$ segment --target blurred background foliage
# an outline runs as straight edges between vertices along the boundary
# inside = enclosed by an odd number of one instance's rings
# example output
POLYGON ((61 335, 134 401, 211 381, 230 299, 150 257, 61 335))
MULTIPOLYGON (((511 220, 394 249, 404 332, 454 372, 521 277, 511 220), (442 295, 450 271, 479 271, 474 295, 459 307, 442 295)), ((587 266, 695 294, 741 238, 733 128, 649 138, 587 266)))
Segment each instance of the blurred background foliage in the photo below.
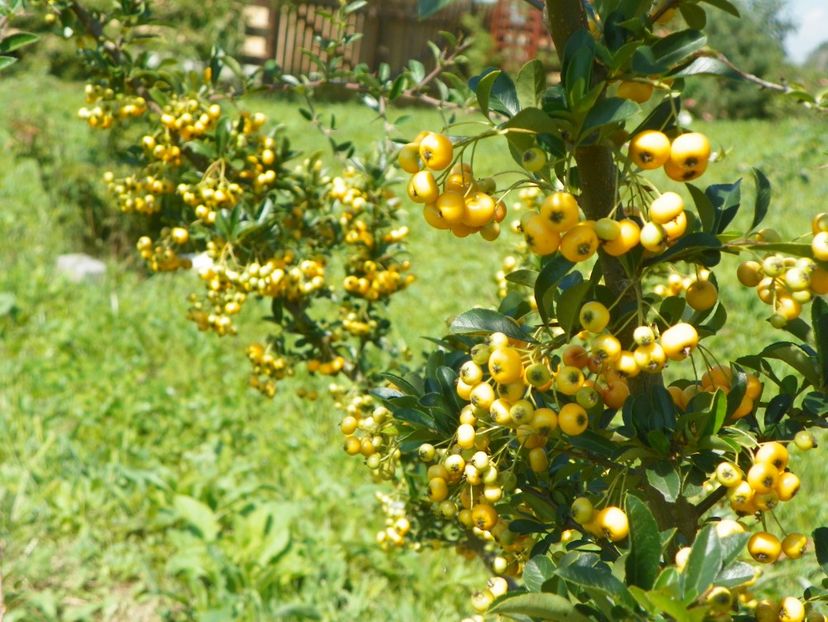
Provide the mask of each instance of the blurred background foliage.
MULTIPOLYGON (((721 52, 742 70, 767 80, 774 82, 787 79, 795 81, 797 74, 804 75, 805 71, 799 70, 787 60, 783 44, 785 37, 795 29, 795 24, 786 12, 787 5, 785 0, 740 0, 736 3, 743 17, 737 18, 722 11, 708 11, 706 29, 709 44, 721 52)), ((697 77, 688 80, 687 99, 686 103, 689 110, 695 114, 710 117, 738 119, 765 118, 798 112, 796 106, 779 98, 769 97, 768 93, 751 84, 729 80, 713 80, 697 77)))

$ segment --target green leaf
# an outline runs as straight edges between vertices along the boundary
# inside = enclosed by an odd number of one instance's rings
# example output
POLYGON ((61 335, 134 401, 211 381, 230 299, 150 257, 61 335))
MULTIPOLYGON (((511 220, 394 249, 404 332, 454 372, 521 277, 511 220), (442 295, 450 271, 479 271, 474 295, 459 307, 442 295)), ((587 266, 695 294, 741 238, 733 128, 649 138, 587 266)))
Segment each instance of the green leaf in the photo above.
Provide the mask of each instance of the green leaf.
POLYGON ((659 572, 659 563, 661 555, 661 546, 657 522, 646 504, 629 492, 626 497, 626 512, 629 519, 630 529, 630 551, 625 563, 626 575, 626 583, 646 589, 651 589, 659 572))
POLYGON ((721 243, 717 237, 709 233, 696 232, 685 235, 673 246, 664 252, 652 258, 646 262, 648 266, 666 262, 687 261, 697 261, 708 267, 713 267, 721 261, 721 243))
POLYGON ((546 87, 547 74, 542 62, 537 59, 532 59, 521 68, 516 79, 516 84, 520 95, 526 92, 531 96, 529 100, 534 107, 540 104, 542 95, 546 87))
POLYGON ((9 66, 17 62, 17 58, 9 56, 0 56, 0 70, 4 69, 9 66))
POLYGON ((556 316, 559 323, 566 333, 569 338, 580 326, 578 322, 579 312, 585 297, 593 286, 591 282, 585 281, 568 288, 560 293, 556 307, 556 316))
POLYGON ((722 233, 734 218, 740 206, 741 196, 741 180, 730 184, 715 184, 708 187, 705 192, 716 212, 717 216, 716 233, 722 233))
POLYGON ((816 298, 812 304, 812 312, 811 316, 815 342, 817 347, 822 382, 818 387, 823 388, 828 387, 828 302, 823 298, 816 298))
POLYGON ((654 130, 663 131, 675 127, 677 122, 676 115, 681 109, 681 100, 680 96, 668 96, 654 108, 636 128, 630 133, 633 136, 645 130, 654 130))
POLYGON ((176 495, 173 501, 173 506, 180 518, 195 528, 203 540, 210 542, 215 540, 220 530, 219 522, 211 508, 202 502, 192 497, 184 495, 176 495))
POLYGON ((813 252, 810 244, 802 243, 763 243, 759 242, 746 245, 751 249, 755 249, 761 252, 775 252, 787 254, 795 256, 813 258, 813 252))
POLYGON ((703 230, 708 233, 715 233, 716 223, 717 218, 715 209, 707 196, 702 190, 695 186, 688 183, 686 185, 690 193, 695 205, 701 221, 703 230))
POLYGON ((742 562, 736 562, 721 571, 715 580, 715 585, 730 588, 745 584, 756 576, 756 568, 749 564, 742 562))
POLYGON ((820 376, 817 362, 815 358, 808 354, 801 346, 788 342, 778 342, 768 346, 759 354, 763 358, 769 358, 779 360, 786 363, 794 369, 810 383, 816 387, 820 386, 820 376))
POLYGON ((536 592, 540 592, 544 583, 555 574, 555 564, 545 555, 538 555, 531 558, 525 565, 523 575, 523 581, 529 591, 536 592))
POLYGON ((392 409, 394 418, 402 422, 404 422, 415 428, 420 428, 429 430, 435 432, 439 431, 438 430, 433 417, 429 414, 414 408, 405 407, 401 408, 396 408, 392 409))
POLYGON ((475 308, 461 314, 455 318, 450 327, 451 334, 489 334, 495 332, 501 332, 512 338, 532 342, 536 341, 514 319, 489 309, 475 308))
POLYGON ((582 133, 585 134, 601 127, 615 123, 621 122, 639 113, 641 109, 639 105, 629 100, 614 97, 610 97, 599 101, 596 105, 591 108, 587 115, 582 127, 582 133))
POLYGON ((548 322, 554 312, 553 297, 554 292, 557 285, 560 281, 572 268, 575 265, 560 255, 556 255, 545 263, 537 277, 534 288, 534 295, 538 310, 541 317, 544 322, 548 322))
POLYGON ((654 467, 646 469, 647 480, 651 486, 660 492, 667 502, 672 503, 678 499, 681 488, 681 482, 678 473, 669 462, 664 461, 656 464, 654 467))
POLYGON ((5 54, 16 50, 20 48, 33 43, 39 40, 39 36, 35 34, 27 32, 17 32, 0 40, 0 54, 5 54))
POLYGON ((642 46, 637 49, 632 59, 632 68, 635 73, 645 75, 665 73, 669 69, 683 61, 706 44, 706 36, 698 30, 689 29, 673 33, 661 39, 652 46, 642 46))
POLYGON ((707 15, 703 8, 696 4, 684 3, 679 4, 679 10, 682 16, 689 27, 698 30, 703 29, 707 22, 707 15))
POLYGON ((712 584, 721 569, 722 562, 721 549, 718 536, 714 525, 706 525, 698 533, 692 546, 688 561, 683 573, 684 598, 688 600, 694 600, 712 584))
POLYGON ((813 534, 814 546, 817 560, 821 567, 823 572, 828 575, 828 527, 823 526, 814 530, 813 534))
POLYGON ((659 64, 669 67, 676 64, 703 47, 707 41, 706 35, 698 30, 689 29, 673 33, 661 39, 652 46, 653 53, 658 60, 659 64))
POLYGON ((418 15, 420 19, 428 18, 453 2, 455 0, 417 0, 418 15))
POLYGON ((555 573, 566 581, 587 589, 595 590, 608 596, 614 602, 632 610, 636 609, 635 601, 625 585, 604 566, 589 567, 573 565, 558 568, 555 573))
POLYGON ((807 412, 815 416, 824 417, 826 412, 828 412, 828 395, 817 392, 812 392, 807 394, 802 404, 803 409, 807 412))
POLYGON ((469 86, 475 93, 482 112, 488 117, 491 109, 512 117, 520 109, 515 86, 510 77, 498 69, 488 68, 478 75, 470 79, 469 86))
POLYGON ((761 170, 754 168, 753 172, 756 185, 756 196, 754 208, 754 216, 751 229, 754 229, 762 222, 766 215, 771 201, 771 187, 770 182, 761 170))
POLYGON ((725 77, 733 79, 742 80, 742 76, 728 65, 717 58, 702 56, 693 60, 688 64, 680 67, 668 74, 672 78, 681 78, 699 75, 713 75, 725 77))
POLYGON ((506 280, 511 282, 531 288, 534 288, 535 283, 538 276, 538 271, 527 269, 519 269, 506 275, 506 280))
POLYGON ((581 614, 570 601, 556 594, 546 593, 517 593, 506 595, 494 602, 492 606, 488 609, 487 613, 492 614, 529 616, 543 620, 551 620, 557 622, 589 622, 588 618, 581 614))
POLYGON ((727 396, 720 388, 715 393, 708 413, 709 417, 707 425, 702 433, 707 436, 716 434, 721 428, 727 416, 727 396))
POLYGON ((595 43, 591 35, 587 30, 582 28, 574 32, 566 43, 563 51, 562 72, 562 81, 570 108, 575 109, 591 86, 592 69, 594 62, 595 43))
POLYGON ((519 111, 510 119, 501 125, 504 130, 514 129, 522 131, 507 132, 506 136, 510 143, 521 153, 536 145, 536 134, 555 134, 560 130, 561 122, 554 119, 539 108, 529 107, 519 111))
POLYGON ((736 17, 740 17, 740 13, 737 7, 728 0, 701 0, 699 1, 704 2, 736 17))
POLYGON ((663 589, 646 593, 649 599, 655 607, 657 611, 662 612, 667 614, 677 622, 691 622, 691 618, 685 606, 677 599, 675 594, 670 590, 663 589))

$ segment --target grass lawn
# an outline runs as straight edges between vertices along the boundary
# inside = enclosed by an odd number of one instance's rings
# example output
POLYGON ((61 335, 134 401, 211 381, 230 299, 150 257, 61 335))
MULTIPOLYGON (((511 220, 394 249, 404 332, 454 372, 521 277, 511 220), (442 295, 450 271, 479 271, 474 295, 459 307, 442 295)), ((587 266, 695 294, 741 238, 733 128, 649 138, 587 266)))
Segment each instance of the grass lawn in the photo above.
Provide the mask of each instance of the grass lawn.
MULTIPOLYGON (((55 203, 46 186, 62 180, 44 176, 33 159, 14 152, 27 126, 38 128, 51 140, 59 137, 63 161, 95 161, 95 145, 102 139, 73 118, 82 98, 80 88, 46 79, 16 76, 0 82, 0 208, 0 535, 7 620, 356 620, 455 620, 469 614, 468 593, 486 580, 482 568, 444 550, 386 555, 373 544, 373 533, 383 525, 373 495, 383 486, 372 484, 363 465, 341 452, 337 413, 327 397, 311 403, 294 396, 296 386, 318 381, 296 378, 271 402, 246 388, 247 366, 242 347, 260 331, 255 309, 244 315, 239 339, 203 336, 185 318, 187 292, 199 286, 191 273, 146 278, 129 266, 107 258, 108 274, 100 283, 74 285, 54 272, 55 256, 76 250, 84 216, 74 202, 55 203), (186 524, 199 524, 200 538, 186 524)), ((768 221, 786 236, 803 231, 811 214, 823 208, 828 176, 820 167, 828 158, 828 136, 813 120, 793 119, 775 123, 753 122, 698 124, 728 156, 702 180, 710 184, 749 175, 751 165, 761 166, 774 184, 774 205, 768 221)), ((416 209, 409 214, 412 262, 419 281, 391 304, 400 335, 416 352, 427 345, 419 336, 440 334, 452 316, 471 306, 495 304, 492 275, 509 249, 508 237, 494 246, 476 238, 461 241, 427 228, 416 209)), ((786 338, 763 322, 768 309, 735 282, 735 261, 726 259, 720 278, 722 296, 737 319, 710 344, 727 358, 761 348, 756 336, 786 338)), ((794 459, 793 467, 803 478, 803 493, 779 512, 788 529, 808 531, 828 518, 823 499, 811 493, 821 477, 821 450, 794 459)), ((322 140, 306 127, 293 103, 263 100, 255 104, 296 131, 296 146, 306 151, 325 148, 322 140)), ((377 131, 363 108, 332 104, 342 134, 364 144, 377 131)), ((801 566, 782 563, 765 574, 782 578, 761 585, 773 593, 797 580, 804 566, 816 566, 812 557, 801 566)), ((502 143, 478 152, 482 175, 509 165, 502 143)), ((406 111, 412 118, 402 126, 407 136, 441 124, 431 111, 406 111)), ((751 202, 752 186, 746 179, 745 199, 751 202)))

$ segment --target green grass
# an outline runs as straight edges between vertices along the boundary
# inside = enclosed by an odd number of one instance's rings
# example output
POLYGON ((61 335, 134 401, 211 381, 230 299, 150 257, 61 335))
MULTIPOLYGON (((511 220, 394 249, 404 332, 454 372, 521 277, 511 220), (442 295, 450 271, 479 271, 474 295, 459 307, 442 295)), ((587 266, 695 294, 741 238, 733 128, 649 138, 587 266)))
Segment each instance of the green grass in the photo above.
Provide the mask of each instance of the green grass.
MULTIPOLYGON (((252 309, 243 320, 239 339, 204 336, 185 320, 186 293, 199 286, 189 273, 143 278, 128 266, 109 258, 107 278, 95 284, 70 284, 53 270, 58 253, 77 250, 85 216, 73 203, 55 204, 44 186, 61 180, 44 178, 33 160, 3 148, 0 159, 0 297, 15 307, 0 317, 0 534, 7 620, 250 620, 301 619, 312 614, 324 620, 452 620, 468 614, 468 593, 486 578, 481 569, 444 550, 386 555, 373 544, 373 533, 383 525, 372 496, 383 487, 371 483, 363 466, 341 452, 336 412, 327 397, 313 403, 298 399, 292 390, 308 382, 323 390, 322 383, 302 378, 286 383, 271 403, 246 388, 247 365, 241 349, 261 328, 252 309)), ((702 180, 711 183, 748 175, 750 164, 762 165, 775 185, 775 202, 769 222, 786 234, 797 234, 828 192, 828 176, 818 169, 828 157, 828 136, 805 120, 791 120, 776 124, 753 122, 704 124, 699 126, 731 153, 702 180)), ((492 274, 510 248, 507 240, 493 246, 476 239, 460 240, 424 227, 417 209, 409 214, 412 262, 419 281, 392 303, 391 313, 414 352, 427 346, 418 336, 438 335, 452 316, 474 304, 493 305, 492 274)), ((79 88, 40 78, 18 77, 0 82, 0 145, 19 144, 22 133, 40 130, 40 140, 60 139, 64 162, 84 161, 93 169, 101 139, 74 119, 74 109, 81 104, 79 88)), ((772 334, 763 319, 768 310, 731 277, 736 265, 728 259, 720 278, 722 295, 738 319, 713 342, 725 358, 756 351, 760 334, 772 334)), ((793 459, 805 492, 780 511, 788 527, 807 531, 826 519, 823 499, 811 492, 819 482, 821 451, 793 459)), ((297 146, 306 151, 324 148, 324 142, 304 125, 294 103, 259 101, 271 117, 297 129, 297 146)), ((334 105, 342 135, 364 144, 377 128, 358 106, 334 105)), ((415 110, 401 128, 407 136, 441 123, 434 112, 415 110)), ((506 162, 502 145, 480 152, 479 171, 492 173, 506 162)), ((787 585, 802 569, 783 563, 778 569, 787 585)))

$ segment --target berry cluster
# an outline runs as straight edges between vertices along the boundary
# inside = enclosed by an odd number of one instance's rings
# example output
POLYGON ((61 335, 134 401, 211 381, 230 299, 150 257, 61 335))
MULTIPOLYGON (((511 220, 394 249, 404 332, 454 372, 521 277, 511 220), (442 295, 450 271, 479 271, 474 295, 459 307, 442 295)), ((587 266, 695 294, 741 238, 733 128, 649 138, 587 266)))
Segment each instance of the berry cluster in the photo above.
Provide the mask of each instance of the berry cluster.
POLYGON ((161 229, 160 238, 155 244, 149 236, 141 236, 136 244, 137 251, 153 272, 167 272, 192 268, 191 260, 178 254, 180 247, 186 245, 189 240, 189 233, 186 228, 176 227, 171 230, 167 228, 161 229))
POLYGON ((81 107, 78 112, 79 118, 87 122, 90 128, 110 129, 117 120, 139 117, 145 114, 147 110, 147 102, 143 96, 127 96, 121 93, 116 93, 113 89, 100 85, 86 84, 85 89, 85 102, 89 107, 81 107))
MULTIPOLYGON (((725 462, 720 463, 715 472, 716 481, 726 488, 731 509, 741 515, 751 515, 773 511, 779 502, 787 502, 796 495, 800 487, 800 479, 788 469, 789 452, 783 444, 773 441, 761 445, 753 457, 752 464, 744 472, 737 463, 725 462)), ((750 550, 758 562, 773 562, 778 555, 768 555, 766 559, 760 559, 750 550)), ((800 443, 807 447, 808 438, 801 438, 800 443)))
POLYGON ((284 357, 271 352, 269 347, 259 343, 253 343, 247 349, 247 354, 252 366, 252 371, 249 382, 251 387, 262 392, 265 396, 272 397, 276 394, 276 382, 293 373, 292 367, 284 357))
POLYGON ((397 433, 390 411, 383 406, 377 405, 370 395, 359 394, 351 396, 346 403, 337 401, 337 407, 346 413, 340 423, 340 430, 345 437, 344 448, 347 454, 364 456, 367 465, 379 479, 388 479, 393 476, 400 456, 400 452, 397 441, 397 433))
MULTIPOLYGON (((756 288, 757 295, 762 302, 771 306, 773 310, 770 320, 771 324, 780 328, 801 315, 803 305, 809 303, 817 296, 828 294, 828 268, 807 257, 796 258, 776 253, 765 255, 761 261, 751 260, 740 263, 736 276, 743 285, 756 288)), ((815 249, 814 256, 820 257, 815 249)))
POLYGON ((709 140, 703 134, 692 132, 681 134, 672 140, 664 133, 656 130, 647 130, 633 136, 630 141, 628 154, 631 161, 643 170, 651 170, 663 167, 667 176, 674 180, 685 182, 698 178, 706 171, 711 153, 711 146, 709 140))
POLYGON ((451 140, 443 134, 423 131, 415 140, 401 148, 398 160, 401 168, 412 175, 407 188, 409 198, 416 203, 424 204, 423 213, 426 222, 436 229, 449 230, 458 237, 464 237, 479 232, 484 239, 492 241, 499 237, 501 223, 506 215, 506 206, 492 196, 497 186, 492 178, 475 179, 471 165, 459 162, 437 179, 432 171, 443 171, 451 165, 455 153, 451 140))
POLYGON ((385 519, 385 528, 377 532, 376 537, 377 542, 383 550, 390 550, 392 547, 397 548, 403 547, 406 543, 406 537, 410 531, 412 526, 410 520, 406 517, 405 503, 394 499, 388 495, 377 491, 376 498, 380 502, 385 519))

